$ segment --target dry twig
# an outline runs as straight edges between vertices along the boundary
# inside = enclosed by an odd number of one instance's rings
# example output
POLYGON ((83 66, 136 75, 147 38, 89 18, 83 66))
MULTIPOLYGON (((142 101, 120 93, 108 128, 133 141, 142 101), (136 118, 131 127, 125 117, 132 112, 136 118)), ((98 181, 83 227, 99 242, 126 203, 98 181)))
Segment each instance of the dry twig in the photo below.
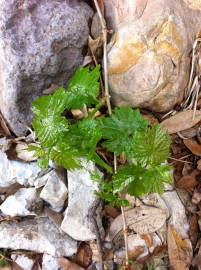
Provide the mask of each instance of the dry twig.
MULTIPOLYGON (((104 78, 105 94, 108 111, 109 115, 113 114, 112 113, 110 98, 109 92, 108 73, 107 53, 107 30, 106 23, 102 14, 99 6, 97 0, 94 0, 94 3, 97 10, 101 25, 102 29, 103 39, 103 62, 104 68, 103 66, 104 72, 104 78)), ((126 259, 126 266, 130 265, 129 264, 128 251, 128 241, 127 228, 124 209, 125 208, 121 207, 122 216, 123 220, 123 228, 125 245, 126 259)), ((116 173, 117 166, 117 162, 115 154, 114 156, 114 172, 116 173)))

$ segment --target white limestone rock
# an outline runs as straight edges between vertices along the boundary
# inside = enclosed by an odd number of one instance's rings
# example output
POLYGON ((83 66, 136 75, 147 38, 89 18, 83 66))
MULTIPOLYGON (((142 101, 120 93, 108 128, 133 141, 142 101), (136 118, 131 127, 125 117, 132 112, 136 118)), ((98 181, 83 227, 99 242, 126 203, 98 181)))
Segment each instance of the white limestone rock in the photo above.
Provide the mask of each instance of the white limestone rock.
POLYGON ((20 222, 14 223, 0 223, 0 248, 10 249, 15 250, 24 250, 33 251, 39 253, 46 253, 56 257, 66 256, 66 257, 74 255, 77 251, 77 242, 70 237, 66 234, 61 231, 54 223, 47 218, 36 218, 32 219, 26 219, 20 222))
POLYGON ((58 261, 58 258, 56 257, 54 257, 48 254, 44 254, 43 257, 42 266, 42 270, 59 270, 60 268, 58 261))
POLYGON ((67 207, 64 219, 61 225, 61 229, 68 234, 73 238, 77 240, 83 241, 87 241, 92 240, 96 238, 93 228, 93 223, 90 217, 92 209, 96 205, 97 199, 95 192, 98 188, 97 183, 92 181, 90 177, 90 174, 97 170, 95 166, 92 162, 83 162, 84 168, 80 170, 68 171, 68 188, 69 196, 68 207, 67 207))
POLYGON ((47 182, 42 190, 40 194, 40 198, 49 203, 53 210, 58 212, 61 211, 67 198, 68 191, 66 186, 64 182, 64 178, 62 174, 63 173, 58 173, 57 171, 53 170, 48 174, 48 178, 47 182))
POLYGON ((5 201, 1 204, 0 209, 4 215, 13 217, 18 216, 22 216, 35 215, 35 213, 31 211, 28 210, 33 207, 34 203, 35 205, 39 199, 39 197, 35 188, 20 188, 15 194, 8 197, 7 197, 5 201))
POLYGON ((13 261, 17 263, 20 267, 22 267, 23 270, 32 270, 33 264, 34 266, 34 260, 24 255, 22 255, 12 254, 11 257, 13 261))
POLYGON ((19 161, 8 160, 7 156, 4 152, 0 151, 0 187, 7 187, 17 182, 22 185, 28 185, 28 184, 33 182, 38 176, 41 171, 41 168, 39 168, 36 162, 28 163, 19 162, 19 161))

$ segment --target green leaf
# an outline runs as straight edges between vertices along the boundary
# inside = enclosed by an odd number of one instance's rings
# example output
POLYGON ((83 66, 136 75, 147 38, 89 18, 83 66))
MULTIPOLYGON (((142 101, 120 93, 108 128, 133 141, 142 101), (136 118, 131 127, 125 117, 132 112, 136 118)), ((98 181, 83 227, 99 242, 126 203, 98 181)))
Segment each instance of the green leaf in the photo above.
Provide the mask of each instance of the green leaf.
POLYGON ((87 156, 90 160, 90 158, 96 150, 97 143, 98 143, 101 138, 101 132, 97 121, 93 119, 83 119, 83 120, 71 126, 70 129, 69 133, 67 135, 66 139, 72 147, 73 147, 78 150, 78 152, 83 156, 87 156))
POLYGON ((40 145, 33 144, 29 144, 28 148, 27 149, 28 151, 33 152, 34 152, 34 156, 38 158, 37 162, 40 168, 44 169, 48 168, 49 162, 49 152, 50 150, 46 148, 42 148, 42 146, 40 145))
POLYGON ((66 93, 64 88, 60 88, 53 94, 48 96, 40 97, 35 100, 32 105, 32 110, 34 114, 34 119, 32 124, 37 135, 43 147, 52 147, 57 141, 63 139, 64 135, 68 130, 68 122, 66 118, 60 115, 65 110, 66 102, 66 93))
MULTIPOLYGON (((127 189, 130 184, 134 184, 141 181, 143 176, 145 172, 145 169, 140 166, 132 165, 128 165, 121 167, 113 177, 113 185, 114 193, 118 193, 123 191, 124 190, 128 191, 127 189)), ((142 186, 137 190, 141 193, 144 193, 144 188, 142 183, 142 186)))
POLYGON ((133 139, 133 145, 132 158, 133 158, 138 162, 145 165, 154 165, 152 164, 158 165, 166 161, 169 156, 170 142, 170 138, 168 134, 159 126, 161 125, 154 125, 154 126, 145 130, 140 132, 136 132, 136 133, 133 139))
POLYGON ((84 107, 84 105, 89 106, 87 105, 97 104, 98 102, 97 97, 99 93, 99 82, 98 82, 100 75, 100 68, 98 65, 96 68, 91 71, 87 68, 79 68, 75 73, 68 85, 67 92, 67 105, 68 109, 80 109, 84 107))
POLYGON ((159 193, 159 194, 163 193, 164 189, 164 183, 171 183, 171 176, 170 171, 171 173, 170 167, 165 165, 160 165, 149 168, 144 168, 139 165, 128 165, 124 167, 119 169, 116 175, 114 175, 113 179, 113 183, 114 193, 125 191, 129 194, 132 195, 136 196, 140 196, 151 193, 159 193))
POLYGON ((40 146, 42 145, 36 144, 29 144, 27 150, 27 151, 35 153, 34 154, 34 156, 38 158, 39 157, 41 157, 45 155, 45 150, 40 146))
POLYGON ((123 206, 127 206, 129 205, 128 201, 123 199, 119 198, 118 194, 113 193, 113 184, 112 182, 107 182, 104 181, 99 184, 100 191, 95 193, 103 200, 113 206, 117 206, 118 207, 123 206))
POLYGON ((50 155, 50 159, 56 163, 56 164, 61 166, 68 170, 71 170, 76 169, 81 167, 80 159, 80 155, 78 151, 74 148, 71 148, 67 143, 63 142, 58 142, 51 150, 50 155))
POLYGON ((140 110, 134 110, 128 107, 124 107, 120 108, 116 108, 113 113, 111 117, 103 118, 100 121, 103 137, 106 141, 102 144, 109 152, 114 152, 117 156, 124 153, 127 158, 129 158, 132 150, 133 137, 136 131, 143 131, 148 125, 147 120, 143 119, 139 111, 140 110))
POLYGON ((43 169, 47 169, 49 165, 49 155, 47 155, 49 154, 45 155, 39 159, 38 160, 37 162, 39 167, 43 169))

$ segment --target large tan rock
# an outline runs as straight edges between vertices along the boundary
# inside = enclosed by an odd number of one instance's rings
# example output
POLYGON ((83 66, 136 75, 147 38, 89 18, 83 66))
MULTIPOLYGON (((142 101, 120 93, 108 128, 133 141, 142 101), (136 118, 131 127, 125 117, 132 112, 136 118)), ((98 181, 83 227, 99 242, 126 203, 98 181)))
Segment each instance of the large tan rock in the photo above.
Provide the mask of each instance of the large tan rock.
POLYGON ((146 108, 156 111, 167 111, 182 100, 185 88, 189 77, 190 67, 190 53, 192 46, 197 34, 201 28, 201 1, 197 0, 176 0, 153 0, 105 0, 106 10, 106 16, 108 27, 114 30, 113 36, 108 46, 109 81, 111 94, 113 103, 119 106, 128 105, 146 108))

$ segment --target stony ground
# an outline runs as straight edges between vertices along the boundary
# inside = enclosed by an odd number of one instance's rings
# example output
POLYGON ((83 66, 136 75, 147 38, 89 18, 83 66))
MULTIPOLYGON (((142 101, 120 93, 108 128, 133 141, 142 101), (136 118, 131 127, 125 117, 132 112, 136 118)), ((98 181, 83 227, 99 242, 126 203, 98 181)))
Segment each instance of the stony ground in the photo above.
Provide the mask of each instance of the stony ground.
MULTIPOLYGON (((163 194, 153 194, 138 198, 125 195, 130 204, 125 210, 128 238, 129 267, 125 267, 125 253, 121 212, 119 208, 110 206, 100 200, 95 193, 98 189, 98 184, 90 179, 90 173, 95 170, 103 177, 103 173, 91 162, 83 161, 83 170, 67 171, 51 163, 46 171, 37 166, 37 161, 32 152, 27 151, 28 144, 38 142, 32 129, 25 133, 31 117, 29 109, 32 100, 40 93, 51 93, 57 86, 66 82, 78 65, 93 66, 98 62, 102 65, 103 48, 103 37, 101 33, 100 19, 91 0, 80 4, 76 1, 61 4, 50 2, 44 7, 42 1, 37 5, 16 5, 11 9, 12 1, 4 2, 0 10, 0 34, 5 38, 0 41, 0 61, 4 82, 4 88, 0 105, 1 110, 0 123, 0 269, 9 270, 67 270, 99 270, 103 260, 105 269, 148 270, 174 270, 201 269, 201 136, 200 53, 200 35, 195 36, 200 28, 200 1, 156 1, 135 1, 135 7, 132 1, 123 2, 115 0, 98 0, 100 8, 108 24, 108 41, 113 33, 111 29, 119 34, 112 38, 108 46, 109 83, 113 103, 117 105, 129 105, 146 108, 141 110, 142 115, 149 120, 150 124, 159 123, 167 130, 171 137, 171 153, 168 162, 172 167, 172 185, 167 185, 163 194), (25 40, 33 40, 34 46, 28 47, 25 40), (44 41, 49 30, 50 37, 48 45, 44 41), (9 66, 3 60, 9 55, 9 66), (48 10, 54 10, 54 20, 48 10), (152 21, 158 26, 152 30, 152 21), (18 12, 22 12, 22 17, 14 15, 18 12), (82 53, 87 44, 85 58, 82 53), (87 27, 93 16, 92 25, 87 27), (44 11, 48 15, 43 17, 44 11)), ((83 111, 73 110, 70 115, 75 118, 83 118, 83 111)), ((109 163, 111 158, 107 153, 101 152, 101 156, 109 163)))

